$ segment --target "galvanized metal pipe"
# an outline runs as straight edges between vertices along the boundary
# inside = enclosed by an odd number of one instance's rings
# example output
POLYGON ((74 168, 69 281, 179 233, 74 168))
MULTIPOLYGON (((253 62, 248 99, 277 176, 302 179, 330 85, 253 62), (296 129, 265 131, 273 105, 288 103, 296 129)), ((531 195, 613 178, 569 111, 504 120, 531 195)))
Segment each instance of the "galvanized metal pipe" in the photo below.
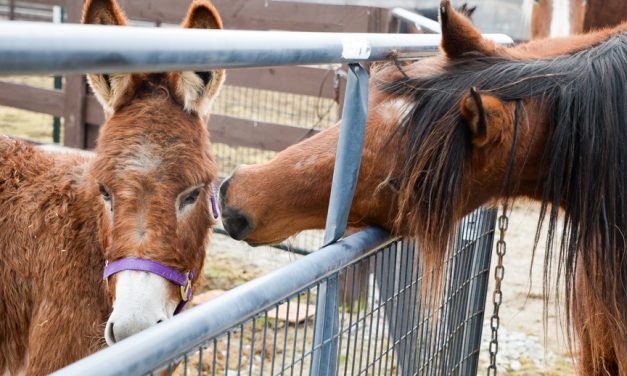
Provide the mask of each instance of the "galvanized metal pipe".
MULTIPOLYGON (((385 60, 393 52, 400 58, 412 58, 431 55, 437 52, 440 40, 439 35, 419 34, 331 33, 309 32, 213 30, 162 28, 118 27, 94 25, 56 24, 28 22, 2 22, 0 28, 0 75, 32 74, 57 74, 178 71, 289 65, 344 63, 385 60)), ((513 43, 509 37, 499 34, 484 36, 499 43, 513 43)))
MULTIPOLYGON (((368 75, 363 67, 358 64, 349 64, 348 75, 342 119, 337 147, 330 198, 325 230, 325 245, 332 244, 342 237, 346 229, 348 217, 357 183, 365 134, 366 122, 368 107, 368 75)), ((333 374, 336 370, 337 358, 337 332, 339 328, 339 313, 338 278, 334 277, 327 280, 320 285, 317 312, 321 312, 323 319, 316 322, 315 333, 315 346, 319 348, 314 351, 311 374, 317 376, 324 376, 333 374)))

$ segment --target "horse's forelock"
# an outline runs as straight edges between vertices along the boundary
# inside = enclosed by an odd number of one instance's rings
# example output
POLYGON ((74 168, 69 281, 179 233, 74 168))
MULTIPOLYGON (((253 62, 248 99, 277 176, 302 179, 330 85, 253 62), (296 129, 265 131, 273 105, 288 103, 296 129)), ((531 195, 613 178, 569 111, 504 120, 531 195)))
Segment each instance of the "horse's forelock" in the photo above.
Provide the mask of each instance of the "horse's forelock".
MULTIPOLYGON (((458 219, 470 183, 468 159, 470 150, 469 139, 459 113, 460 99, 473 85, 505 102, 525 101, 528 105, 542 104, 542 108, 528 109, 549 113, 543 160, 548 176, 537 186, 542 205, 538 234, 544 219, 548 217, 549 240, 558 233, 558 208, 563 207, 565 232, 557 251, 552 241, 547 243, 547 261, 555 251, 559 261, 553 271, 547 262, 544 289, 549 289, 549 276, 564 274, 566 286, 566 311, 572 312, 576 265, 583 266, 588 284, 596 287, 591 293, 613 325, 612 342, 626 352, 624 340, 627 335, 627 246, 624 233, 627 229, 627 176, 624 172, 627 167, 627 94, 623 86, 627 79, 627 32, 609 38, 602 43, 574 54, 532 61, 512 60, 499 57, 471 56, 449 61, 442 74, 431 77, 403 78, 380 84, 380 89, 390 95, 408 97, 413 104, 399 131, 406 156, 400 160, 400 198, 397 225, 406 225, 429 246, 440 252, 449 244, 455 230, 454 221, 458 219)), ((443 262, 444 253, 431 256, 431 261, 443 262)), ((514 167, 510 166, 506 175, 511 174, 514 167)))

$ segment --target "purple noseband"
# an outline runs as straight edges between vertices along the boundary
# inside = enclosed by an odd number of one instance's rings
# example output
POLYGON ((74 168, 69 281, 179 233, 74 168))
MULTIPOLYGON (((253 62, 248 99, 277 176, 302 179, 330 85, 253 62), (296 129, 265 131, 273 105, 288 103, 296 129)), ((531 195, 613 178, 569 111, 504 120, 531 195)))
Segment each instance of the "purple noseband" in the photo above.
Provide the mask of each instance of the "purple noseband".
POLYGON ((122 258, 105 264, 103 279, 106 280, 111 276, 121 271, 127 270, 144 271, 158 275, 181 287, 180 289, 181 300, 174 312, 175 315, 181 312, 185 305, 192 298, 192 280, 194 275, 193 271, 185 273, 179 272, 168 266, 152 260, 137 258, 122 258))

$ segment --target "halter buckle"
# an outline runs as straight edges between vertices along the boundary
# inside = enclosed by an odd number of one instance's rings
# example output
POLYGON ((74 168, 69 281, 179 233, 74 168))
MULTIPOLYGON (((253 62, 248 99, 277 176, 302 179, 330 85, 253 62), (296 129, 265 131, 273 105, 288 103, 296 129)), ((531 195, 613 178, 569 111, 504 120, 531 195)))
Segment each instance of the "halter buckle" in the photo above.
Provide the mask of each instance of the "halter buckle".
POLYGON ((191 276, 191 272, 188 272, 185 274, 186 278, 185 285, 181 286, 180 289, 181 297, 182 301, 187 302, 189 299, 191 294, 192 284, 191 276))

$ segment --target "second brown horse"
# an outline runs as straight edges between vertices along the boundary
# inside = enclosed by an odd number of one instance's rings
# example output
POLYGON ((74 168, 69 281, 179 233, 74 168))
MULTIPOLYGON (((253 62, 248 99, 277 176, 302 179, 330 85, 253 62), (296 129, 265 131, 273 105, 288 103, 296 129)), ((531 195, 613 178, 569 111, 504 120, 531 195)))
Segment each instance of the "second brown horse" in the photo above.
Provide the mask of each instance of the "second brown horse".
MULTIPOLYGON (((442 31, 441 55, 400 68, 390 64, 372 70, 366 136, 358 183, 349 218, 349 226, 379 225, 401 235, 419 237, 427 262, 440 269, 459 218, 485 203, 525 196, 543 202, 537 230, 548 221, 548 239, 558 237, 558 216, 562 213, 564 234, 557 246, 551 241, 547 244, 546 273, 564 277, 567 318, 579 348, 578 368, 581 375, 627 375, 627 246, 624 235, 627 229, 627 92, 623 86, 627 80, 627 25, 566 39, 536 41, 513 48, 500 47, 487 40, 445 0, 440 7, 442 31), (560 262, 551 268, 551 255, 555 254, 560 262)), ((222 187, 223 223, 232 236, 256 245, 278 242, 304 229, 323 228, 326 215, 339 128, 335 126, 278 154, 274 159, 266 163, 238 168, 222 187)))

